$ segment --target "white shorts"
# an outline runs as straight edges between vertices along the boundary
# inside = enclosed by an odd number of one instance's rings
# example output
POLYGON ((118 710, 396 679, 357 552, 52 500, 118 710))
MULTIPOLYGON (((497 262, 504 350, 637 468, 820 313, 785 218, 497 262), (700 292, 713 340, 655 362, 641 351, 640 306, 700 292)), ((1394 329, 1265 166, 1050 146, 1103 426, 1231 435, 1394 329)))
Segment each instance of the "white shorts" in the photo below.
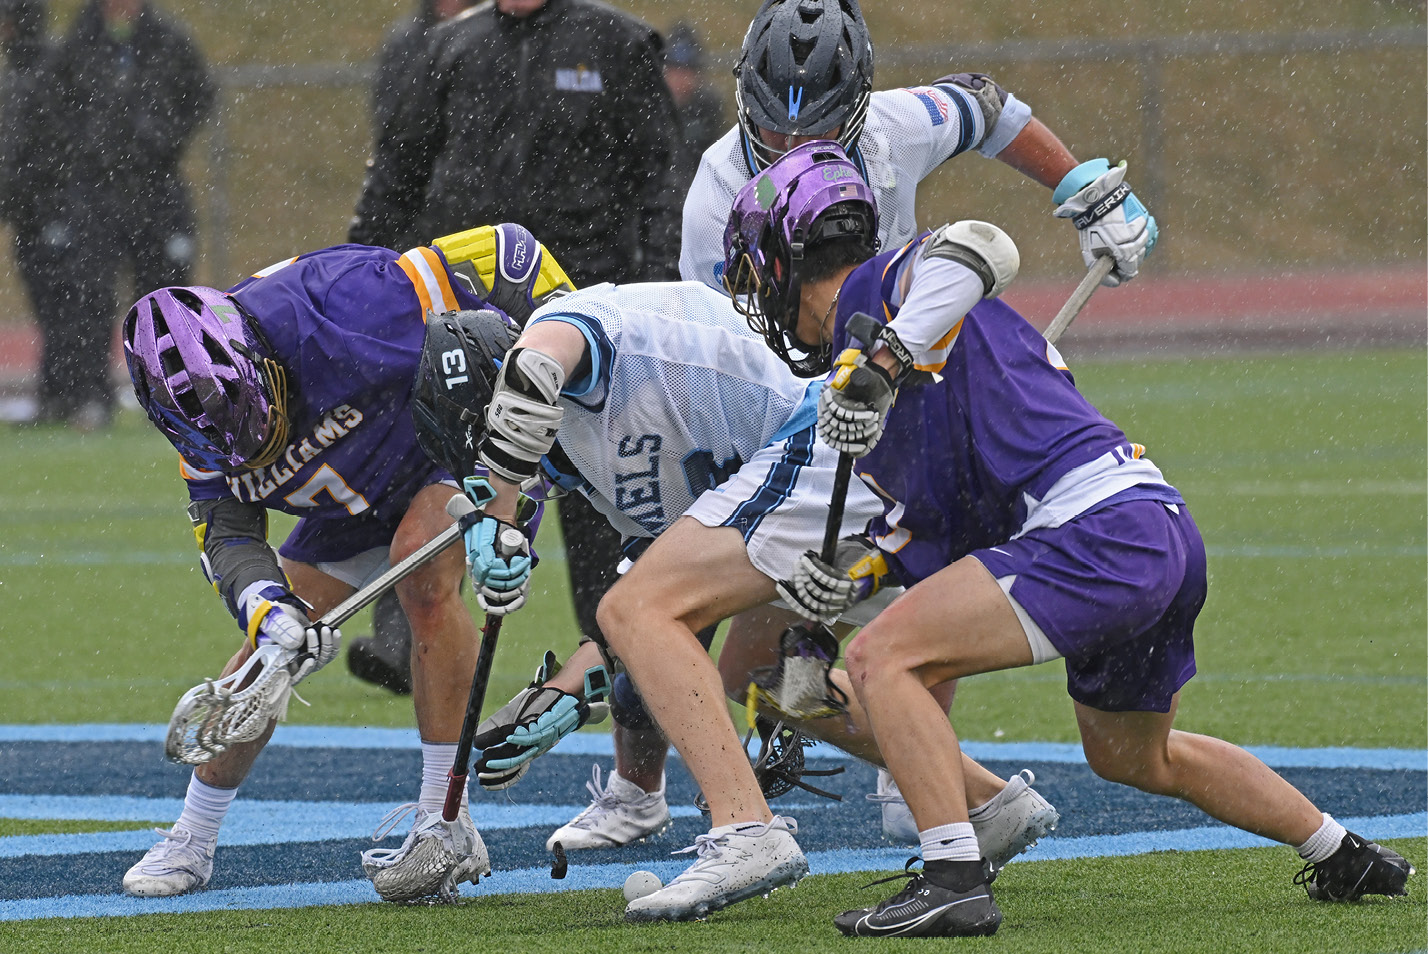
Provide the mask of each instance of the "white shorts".
MULTIPOLYGON (((749 559, 755 568, 774 581, 789 578, 797 560, 806 550, 820 550, 828 518, 838 453, 815 440, 812 426, 779 443, 761 449, 722 484, 701 494, 686 513, 707 527, 731 526, 743 534, 749 559)), ((850 479, 839 537, 864 531, 869 521, 883 512, 883 503, 859 478, 850 479)))
POLYGON ((314 565, 321 572, 359 590, 369 583, 375 580, 390 567, 389 547, 383 546, 370 549, 345 560, 337 562, 320 562, 314 565))

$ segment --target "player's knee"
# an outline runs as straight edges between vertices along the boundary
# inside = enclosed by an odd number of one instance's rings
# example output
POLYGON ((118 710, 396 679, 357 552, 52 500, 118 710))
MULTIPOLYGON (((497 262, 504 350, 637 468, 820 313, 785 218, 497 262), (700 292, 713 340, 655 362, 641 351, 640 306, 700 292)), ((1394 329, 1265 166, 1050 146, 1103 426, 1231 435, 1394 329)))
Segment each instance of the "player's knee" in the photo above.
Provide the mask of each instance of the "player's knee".
POLYGON ((1094 773, 1104 780, 1124 785, 1154 794, 1170 794, 1170 780, 1168 768, 1162 761, 1128 757, 1118 753, 1112 748, 1095 748, 1085 747, 1083 750, 1088 764, 1094 773))
POLYGON ((846 646, 844 652, 845 667, 855 688, 878 682, 887 673, 886 661, 877 650, 876 646, 860 632, 846 646))
POLYGON ((611 712, 613 720, 624 728, 632 730, 644 730, 654 727, 654 722, 644 705, 642 698, 627 673, 617 673, 613 681, 611 701, 611 712))

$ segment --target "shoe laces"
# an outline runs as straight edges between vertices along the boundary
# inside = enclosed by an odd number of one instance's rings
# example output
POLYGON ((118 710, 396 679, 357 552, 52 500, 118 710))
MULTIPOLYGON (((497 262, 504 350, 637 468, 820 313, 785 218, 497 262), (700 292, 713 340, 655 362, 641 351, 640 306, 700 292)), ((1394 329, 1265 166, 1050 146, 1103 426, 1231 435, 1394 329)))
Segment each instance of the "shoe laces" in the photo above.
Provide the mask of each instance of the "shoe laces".
POLYGON ((729 839, 733 836, 760 838, 775 828, 786 831, 790 830, 791 822, 785 820, 780 816, 775 816, 768 822, 749 823, 740 830, 702 833, 696 836, 694 845, 670 853, 676 855, 681 854, 696 853, 697 857, 696 866, 715 861, 722 855, 729 839))
POLYGON ((616 810, 625 801, 613 792, 614 772, 608 784, 603 784, 603 775, 597 763, 593 767, 591 780, 586 782, 586 787, 592 797, 592 803, 570 823, 570 827, 593 828, 608 814, 616 810))
POLYGON ((154 847, 161 848, 162 863, 170 868, 186 864, 201 864, 213 853, 213 846, 196 842, 193 832, 186 830, 156 828, 152 830, 165 840, 154 847))
POLYGON ((1303 886, 1314 882, 1316 878, 1321 863, 1308 862, 1294 877, 1293 884, 1297 886, 1303 886))
POLYGON ((875 880, 862 886, 865 889, 904 879, 908 879, 907 883, 901 891, 882 902, 880 906, 890 906, 899 904, 913 897, 921 887, 926 878, 922 870, 913 871, 911 866, 923 860, 917 856, 911 856, 905 863, 903 873, 875 880))

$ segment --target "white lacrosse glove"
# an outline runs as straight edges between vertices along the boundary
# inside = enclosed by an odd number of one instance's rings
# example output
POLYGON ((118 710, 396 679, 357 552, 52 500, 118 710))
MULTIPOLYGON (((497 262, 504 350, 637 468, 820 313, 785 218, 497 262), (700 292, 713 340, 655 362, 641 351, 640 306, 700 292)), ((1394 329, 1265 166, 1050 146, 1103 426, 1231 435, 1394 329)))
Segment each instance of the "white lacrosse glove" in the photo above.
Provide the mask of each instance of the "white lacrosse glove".
POLYGON ((521 779, 536 757, 548 751, 563 738, 587 724, 602 722, 609 712, 610 677, 603 666, 592 667, 585 672, 583 695, 578 696, 544 685, 560 668, 553 653, 547 652, 530 685, 477 727, 472 746, 484 751, 476 764, 477 781, 487 790, 502 790, 512 786, 521 779))
POLYGON ((889 571, 885 556, 865 537, 854 535, 838 541, 832 565, 824 562, 816 551, 808 550, 799 559, 790 580, 777 582, 776 587, 779 594, 795 611, 811 621, 831 624, 854 605, 874 595, 880 588, 889 571))
POLYGON ((528 539, 518 526, 476 512, 463 518, 464 534, 468 568, 481 607, 485 612, 499 616, 514 612, 522 607, 526 601, 532 564, 528 539))
POLYGON ((1110 255, 1116 264, 1100 284, 1113 287, 1136 276, 1141 263, 1154 247, 1158 237, 1158 224, 1125 182, 1126 161, 1112 168, 1107 159, 1101 158, 1082 163, 1067 173, 1053 193, 1053 201, 1058 203, 1054 216, 1071 219, 1077 229, 1085 265, 1090 268, 1098 257, 1110 255))
POLYGON ((340 647, 340 631, 326 626, 312 624, 302 609, 297 605, 298 599, 284 586, 274 581, 257 581, 244 589, 238 599, 238 621, 254 650, 267 643, 276 645, 292 654, 287 663, 294 685, 336 658, 340 647))
POLYGON ((834 365, 836 372, 820 393, 817 412, 817 435, 827 444, 841 453, 860 458, 872 451, 881 437, 886 415, 895 397, 895 382, 886 370, 870 360, 862 350, 851 346, 841 353, 834 365))

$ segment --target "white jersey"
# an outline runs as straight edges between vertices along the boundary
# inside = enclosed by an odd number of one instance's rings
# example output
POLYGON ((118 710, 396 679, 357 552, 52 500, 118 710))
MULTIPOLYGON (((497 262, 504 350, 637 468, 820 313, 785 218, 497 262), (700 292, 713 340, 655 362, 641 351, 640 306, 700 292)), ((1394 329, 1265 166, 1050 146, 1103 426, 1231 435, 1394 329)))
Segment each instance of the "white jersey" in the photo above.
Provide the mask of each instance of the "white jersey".
POLYGON ((558 450, 547 457, 547 470, 558 470, 557 484, 582 491, 625 537, 655 537, 691 507, 700 494, 719 485, 763 448, 807 430, 814 424, 819 383, 796 378, 751 330, 726 296, 696 282, 592 285, 540 307, 531 321, 565 321, 582 330, 590 347, 591 366, 587 374, 572 375, 562 390, 563 419, 558 432, 558 450), (562 469, 561 452, 575 468, 573 474, 562 469))
MULTIPOLYGON (((866 124, 852 159, 861 166, 877 201, 879 216, 879 238, 885 251, 910 241, 918 232, 915 209, 917 184, 947 159, 974 148, 988 158, 996 156, 1030 122, 1031 110, 1010 94, 994 127, 988 132, 980 107, 970 92, 948 82, 939 85, 878 91, 872 94, 866 124)), ((738 190, 753 177, 736 125, 705 151, 684 203, 680 271, 682 279, 702 282, 722 291, 723 242, 728 216, 738 190)))

